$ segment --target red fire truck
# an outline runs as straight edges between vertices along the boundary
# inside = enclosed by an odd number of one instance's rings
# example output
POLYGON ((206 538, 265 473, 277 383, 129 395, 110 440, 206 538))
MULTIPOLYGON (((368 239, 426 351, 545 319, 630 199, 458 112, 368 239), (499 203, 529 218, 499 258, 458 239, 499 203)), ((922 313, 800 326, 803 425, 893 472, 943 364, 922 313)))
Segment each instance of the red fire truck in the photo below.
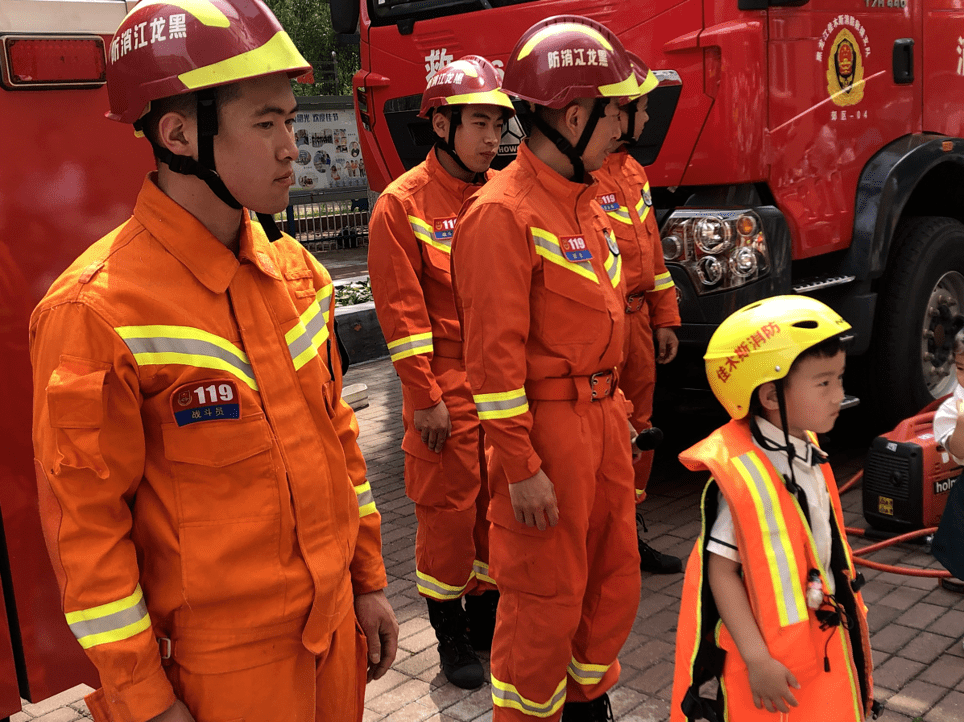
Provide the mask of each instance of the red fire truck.
POLYGON ((0 0, 0 239, 0 431, 4 452, 0 457, 0 583, 0 719, 21 710, 20 696, 35 702, 82 682, 97 686, 97 674, 66 625, 40 526, 31 440, 32 386, 27 345, 29 313, 55 279, 87 245, 128 218, 145 173, 153 166, 149 147, 134 138, 130 128, 103 118, 108 105, 105 86, 106 46, 133 1, 113 0, 0 0))
MULTIPOLYGON (((482 54, 501 66, 524 30, 543 16, 583 14, 604 23, 666 79, 650 99, 651 122, 633 153, 648 168, 667 263, 676 285, 683 324, 679 336, 692 365, 677 364, 692 377, 704 377, 699 357, 717 324, 734 310, 756 299, 782 293, 806 293, 832 304, 854 327, 851 367, 859 370, 867 401, 877 401, 881 422, 911 415, 930 400, 948 392, 954 383, 952 341, 964 313, 964 150, 964 8, 955 0, 544 0, 331 0, 333 22, 339 32, 360 32, 362 68, 353 81, 369 183, 376 190, 425 157, 433 136, 415 117, 426 81, 442 64, 468 53, 482 54)), ((502 149, 513 151, 511 137, 502 149)))

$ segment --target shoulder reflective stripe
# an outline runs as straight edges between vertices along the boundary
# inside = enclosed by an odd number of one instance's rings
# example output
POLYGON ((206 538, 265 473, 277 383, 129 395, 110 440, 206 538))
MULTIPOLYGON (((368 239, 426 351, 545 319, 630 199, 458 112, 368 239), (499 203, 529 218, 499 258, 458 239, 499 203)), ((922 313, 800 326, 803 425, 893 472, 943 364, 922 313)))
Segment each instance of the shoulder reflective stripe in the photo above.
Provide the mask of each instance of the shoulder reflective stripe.
POLYGON ((377 511, 370 483, 367 481, 362 484, 353 487, 357 498, 359 509, 359 517, 364 517, 377 511))
POLYGON ((535 702, 522 696, 514 685, 499 680, 493 675, 491 679, 493 704, 502 707, 515 709, 527 715, 539 718, 545 718, 555 715, 561 708, 565 701, 567 681, 565 677, 558 685, 550 699, 544 703, 535 702))
POLYGON ((769 474, 756 454, 751 452, 733 459, 734 467, 747 483, 747 488, 752 498, 760 527, 778 612, 780 625, 784 627, 806 620, 808 615, 795 554, 789 541, 786 521, 783 516, 777 491, 769 474))
POLYGON ((432 332, 426 332, 405 337, 388 343, 387 347, 390 352, 391 360, 393 362, 415 355, 433 353, 433 349, 432 332))
POLYGON ((331 298, 334 286, 330 283, 319 289, 313 302, 301 315, 297 324, 285 334, 285 338, 296 370, 300 369, 309 361, 319 354, 319 349, 328 339, 329 333, 327 327, 327 323, 330 317, 331 298))
POLYGON ((631 225, 632 223, 628 208, 625 206, 619 206, 619 210, 607 211, 607 215, 616 220, 625 224, 631 225))
POLYGON ((454 586, 446 584, 425 573, 420 570, 416 570, 417 582, 417 588, 420 594, 442 601, 457 599, 463 595, 474 575, 470 573, 469 578, 462 586, 454 586))
POLYGON ((496 419, 512 417, 527 412, 529 408, 524 388, 520 388, 513 391, 473 395, 479 419, 496 419))
POLYGON ((655 285, 652 291, 660 291, 675 287, 675 285, 670 274, 667 270, 667 272, 659 274, 655 276, 655 285))
POLYGON ((408 217, 414 234, 416 238, 429 245, 447 254, 451 254, 451 239, 441 240, 435 238, 432 227, 425 221, 415 216, 409 215, 408 217))
POLYGON ((184 326, 151 325, 118 327, 114 330, 123 339, 139 365, 154 365, 173 364, 222 370, 234 375, 255 391, 258 387, 247 356, 242 350, 229 341, 200 329, 184 326))
POLYGON ((617 287, 621 278, 621 267, 622 263, 621 259, 621 255, 615 255, 610 252, 608 257, 604 265, 613 288, 617 287))
POLYGON ((65 614, 67 623, 80 644, 85 649, 102 644, 118 641, 129 638, 151 626, 151 622, 139 583, 131 595, 115 602, 65 614))
POLYGON ((651 209, 651 207, 646 204, 643 198, 640 198, 637 202, 635 208, 637 215, 643 223, 646 219, 651 209))
POLYGON ((485 582, 496 584, 495 580, 489 574, 489 565, 481 560, 474 560, 473 565, 473 573, 475 577, 485 582))
POLYGON ((609 670, 612 665, 602 665, 578 662, 573 656, 570 662, 567 669, 569 675, 577 682, 584 685, 591 685, 598 684, 609 670))
POLYGON ((566 259, 560 247, 558 237, 543 229, 530 227, 536 251, 538 255, 558 265, 574 272, 598 284, 599 282, 591 263, 587 261, 577 262, 571 262, 566 259))

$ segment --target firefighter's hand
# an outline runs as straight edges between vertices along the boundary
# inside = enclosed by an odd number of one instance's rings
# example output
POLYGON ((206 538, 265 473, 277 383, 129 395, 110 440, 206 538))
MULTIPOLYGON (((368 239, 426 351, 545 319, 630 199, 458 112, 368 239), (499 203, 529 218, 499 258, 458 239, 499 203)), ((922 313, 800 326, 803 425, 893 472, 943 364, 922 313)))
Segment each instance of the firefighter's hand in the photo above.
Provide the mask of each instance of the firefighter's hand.
POLYGON ((631 422, 627 418, 627 422, 629 426, 630 445, 633 462, 634 462, 642 456, 643 451, 636 446, 635 441, 637 433, 631 422))
POLYGON ((173 705, 164 712, 148 720, 148 722, 196 722, 185 704, 179 700, 176 700, 173 705))
POLYGON ((421 433, 421 439, 433 453, 440 453, 446 440, 451 434, 452 429, 450 415, 444 402, 440 400, 435 406, 414 412, 414 428, 421 433))
POLYGON ((800 686, 792 673, 782 664, 767 654, 762 660, 747 663, 749 680, 755 706, 759 709, 765 709, 772 713, 778 711, 788 713, 791 706, 795 707, 799 705, 790 688, 800 690, 800 686))
POLYGON ((654 331, 657 344, 658 352, 656 360, 658 364, 665 364, 670 362, 676 357, 679 343, 676 335, 672 328, 658 328, 654 331))
POLYGON ((509 484, 509 494, 516 520, 531 527, 536 527, 541 531, 546 530, 548 521, 548 526, 554 526, 558 523, 559 517, 558 505, 553 485, 545 473, 540 469, 533 477, 519 482, 509 484))
POLYGON ((368 663, 367 682, 381 678, 390 667, 396 657, 399 628, 395 615, 383 590, 357 595, 354 600, 355 613, 359 624, 367 639, 368 655, 368 663))

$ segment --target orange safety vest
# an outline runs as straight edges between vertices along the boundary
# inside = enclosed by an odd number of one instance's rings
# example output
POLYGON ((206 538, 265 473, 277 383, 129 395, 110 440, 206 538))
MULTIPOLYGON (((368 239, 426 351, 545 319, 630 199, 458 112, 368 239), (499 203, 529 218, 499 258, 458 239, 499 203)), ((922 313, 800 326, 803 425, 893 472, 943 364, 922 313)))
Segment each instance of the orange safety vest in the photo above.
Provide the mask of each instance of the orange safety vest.
POLYGON ((828 691, 814 696, 820 707, 809 712, 804 703, 789 712, 794 719, 861 720, 877 708, 872 692, 872 662, 865 608, 859 589, 864 580, 854 569, 851 551, 845 536, 841 505, 832 472, 826 464, 820 467, 831 498, 832 571, 836 592, 834 596, 850 624, 826 626, 823 622, 834 610, 825 602, 819 610, 808 609, 806 598, 808 571, 818 569, 825 589, 830 589, 801 503, 788 489, 785 479, 753 442, 748 419, 731 421, 704 440, 679 455, 683 464, 692 471, 709 470, 712 475, 701 498, 702 530, 687 565, 678 627, 674 683, 671 710, 671 722, 700 719, 741 721, 764 713, 753 707, 752 696, 742 696, 736 706, 729 690, 748 686, 742 659, 726 661, 726 653, 739 654, 728 631, 721 621, 704 570, 708 555, 705 545, 717 514, 719 489, 731 510, 742 563, 743 575, 752 611, 770 655, 789 669, 801 686, 798 702, 809 685, 818 685, 827 670, 847 683, 830 685, 828 691), (700 698, 700 685, 713 678, 720 679, 720 692, 716 700, 700 698))

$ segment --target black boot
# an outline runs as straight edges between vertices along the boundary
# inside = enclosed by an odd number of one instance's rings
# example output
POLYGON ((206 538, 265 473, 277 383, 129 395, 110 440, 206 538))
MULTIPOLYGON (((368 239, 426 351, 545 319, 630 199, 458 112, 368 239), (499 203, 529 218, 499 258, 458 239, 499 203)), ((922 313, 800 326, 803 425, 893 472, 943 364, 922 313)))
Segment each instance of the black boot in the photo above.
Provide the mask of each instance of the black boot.
POLYGON ((641 570, 647 572, 655 574, 668 574, 681 573, 683 570, 682 560, 678 557, 662 553, 649 546, 645 541, 638 539, 638 547, 641 561, 640 566, 641 570))
POLYGON ((602 696, 588 702, 566 702, 563 707, 562 722, 613 722, 613 715, 608 694, 604 693, 602 696))
POLYGON ((465 597, 465 610, 468 621, 469 639, 472 646, 475 650, 484 651, 490 651, 495 625, 497 608, 499 600, 499 592, 494 590, 484 591, 481 595, 470 595, 465 597))
POLYGON ((474 689, 480 687, 485 681, 483 668, 468 639, 466 616, 460 599, 441 602, 427 599, 430 621, 438 639, 438 650, 443 674, 449 682, 463 689, 474 689))

